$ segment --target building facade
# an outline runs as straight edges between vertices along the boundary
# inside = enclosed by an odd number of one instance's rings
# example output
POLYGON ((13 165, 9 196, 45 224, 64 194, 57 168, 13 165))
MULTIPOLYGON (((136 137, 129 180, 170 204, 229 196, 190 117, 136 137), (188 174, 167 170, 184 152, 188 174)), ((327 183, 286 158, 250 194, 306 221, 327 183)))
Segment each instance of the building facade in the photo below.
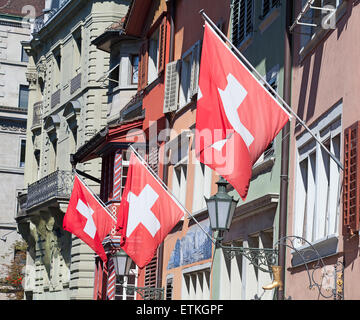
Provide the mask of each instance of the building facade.
MULTIPOLYGON (((24 3, 19 1, 10 3, 0 8, 0 132, 0 186, 1 194, 0 199, 1 203, 0 208, 0 278, 4 278, 4 265, 9 265, 14 257, 15 251, 14 247, 15 241, 20 241, 21 237, 17 231, 16 218, 18 207, 17 197, 24 187, 24 174, 26 139, 26 126, 28 102, 28 84, 26 76, 28 57, 20 42, 30 40, 31 25, 23 11, 24 3)), ((27 1, 26 5, 30 5, 34 12, 40 14, 45 1, 27 1)), ((0 294, 0 299, 7 297, 0 294)))
POLYGON ((212 170, 199 162, 195 156, 195 137, 194 133, 196 118, 196 106, 204 21, 199 12, 203 8, 214 22, 222 26, 223 30, 227 30, 229 25, 230 9, 230 1, 224 1, 210 4, 206 1, 189 2, 181 1, 173 1, 170 12, 173 24, 172 37, 174 42, 168 42, 171 49, 169 62, 166 67, 163 110, 169 125, 169 133, 168 140, 162 152, 165 162, 166 183, 173 194, 192 215, 196 221, 187 214, 183 218, 165 240, 163 246, 162 284, 166 289, 166 299, 203 300, 211 299, 213 245, 211 239, 212 233, 210 228, 204 196, 208 197, 217 191, 215 187, 216 176, 212 170))
MULTIPOLYGON (((281 132, 269 146, 253 167, 253 173, 246 201, 242 201, 235 191, 229 191, 230 195, 239 200, 229 232, 224 234, 223 244, 235 247, 252 248, 256 251, 264 249, 273 249, 279 235, 280 189, 282 134, 281 132)), ((244 56, 256 69, 259 74, 282 96, 284 88, 284 37, 286 10, 286 4, 282 1, 245 1, 233 0, 231 4, 231 14, 228 37, 244 56)), ((275 289, 265 291, 262 287, 272 283, 272 274, 261 270, 244 255, 240 255, 231 259, 224 255, 222 249, 217 249, 214 255, 212 299, 241 299, 245 300, 258 299, 268 300, 275 298, 275 289)))
MULTIPOLYGON (((220 249, 215 249, 208 235, 212 236, 204 196, 209 197, 217 191, 216 182, 219 176, 196 160, 194 148, 194 134, 201 50, 204 22, 198 11, 202 8, 225 34, 229 36, 279 94, 283 92, 284 38, 278 35, 285 27, 285 7, 276 2, 269 7, 251 1, 246 4, 249 13, 246 19, 239 20, 239 16, 245 2, 239 1, 218 3, 214 6, 205 1, 194 3, 182 1, 155 2, 133 1, 119 36, 109 30, 94 41, 99 49, 109 51, 114 60, 108 74, 110 78, 121 83, 128 82, 128 72, 123 73, 122 60, 130 61, 127 49, 121 47, 132 37, 139 47, 138 91, 125 107, 120 95, 124 96, 127 88, 109 84, 110 92, 120 92, 117 98, 110 93, 107 128, 99 132, 75 154, 75 160, 80 163, 92 158, 102 158, 102 200, 106 203, 113 201, 118 151, 122 155, 123 169, 127 170, 124 152, 131 143, 127 134, 129 129, 142 129, 144 139, 138 140, 137 146, 143 149, 143 155, 172 193, 195 218, 185 216, 172 231, 159 248, 157 254, 149 265, 136 273, 136 279, 132 281, 139 287, 163 288, 166 299, 188 299, 192 300, 221 299, 273 299, 274 291, 263 292, 262 286, 272 282, 271 274, 257 269, 244 257, 230 260, 224 257, 220 249), (242 35, 241 30, 250 22, 248 35, 242 35), (273 51, 263 50, 270 47, 273 51), (121 101, 115 105, 112 101, 121 101)), ((280 134, 254 167, 248 200, 244 203, 239 202, 230 232, 225 235, 226 244, 257 249, 272 248, 277 239, 279 210, 281 139, 280 134)), ((95 293, 95 299, 107 299, 110 269, 98 260, 95 293)), ((235 191, 229 191, 236 199, 240 198, 235 191)), ((114 298, 124 298, 124 294, 117 293, 114 298)), ((138 295, 130 298, 142 298, 138 295)))
MULTIPOLYGON (((109 54, 98 50, 91 42, 102 33, 113 22, 120 20, 127 12, 129 1, 46 1, 44 14, 36 19, 31 41, 23 45, 29 56, 28 76, 29 84, 29 97, 25 181, 27 188, 24 194, 23 209, 17 219, 29 246, 27 260, 25 291, 35 299, 91 299, 93 295, 94 277, 94 255, 91 249, 80 240, 63 230, 62 221, 71 192, 73 176, 70 156, 99 130, 106 125, 107 115, 107 91, 100 80, 109 65, 109 54)), ((78 169, 97 177, 101 171, 101 164, 96 160, 83 163, 78 169)), ((90 180, 89 184, 97 192, 98 186, 90 180)))
POLYGON ((357 27, 360 16, 360 11, 356 1, 315 1, 314 8, 309 6, 309 0, 295 5, 293 32, 293 47, 292 106, 323 144, 324 149, 302 128, 293 124, 292 129, 293 137, 291 145, 289 204, 289 216, 288 233, 300 237, 304 240, 296 242, 296 248, 301 254, 312 247, 316 250, 318 258, 311 254, 309 259, 318 260, 318 265, 310 270, 317 284, 321 285, 321 290, 310 290, 307 273, 298 252, 288 253, 287 262, 291 271, 286 273, 287 296, 300 299, 359 299, 359 292, 357 286, 359 266, 358 251, 358 220, 358 181, 356 175, 358 132, 357 123, 360 117, 358 105, 359 97, 359 78, 356 70, 360 69, 358 58, 360 48, 357 27), (345 166, 343 171, 325 150, 327 149, 345 166), (313 26, 301 25, 304 21, 310 22, 313 26))

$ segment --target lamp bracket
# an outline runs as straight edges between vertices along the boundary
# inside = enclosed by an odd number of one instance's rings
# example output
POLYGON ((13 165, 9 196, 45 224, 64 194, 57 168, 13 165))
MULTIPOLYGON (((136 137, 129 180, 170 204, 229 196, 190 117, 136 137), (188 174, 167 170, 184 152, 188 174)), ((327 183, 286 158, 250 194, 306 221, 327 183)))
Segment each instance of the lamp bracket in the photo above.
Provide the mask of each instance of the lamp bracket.
POLYGON ((132 295, 136 292, 138 294, 145 300, 164 300, 164 288, 143 287, 137 287, 133 285, 127 285, 125 286, 121 281, 120 283, 121 287, 125 288, 127 294, 132 295))
POLYGON ((284 246, 289 249, 292 254, 294 254, 301 259, 301 263, 296 265, 304 267, 307 273, 309 282, 309 289, 313 290, 317 289, 320 295, 325 299, 344 300, 344 264, 340 261, 333 265, 325 265, 321 256, 314 246, 304 238, 296 236, 287 236, 278 240, 275 244, 273 248, 250 248, 231 246, 225 246, 221 244, 222 238, 218 239, 218 247, 222 249, 224 254, 225 258, 230 259, 241 255, 248 259, 250 263, 263 272, 272 273, 272 267, 278 263, 278 258, 279 246, 284 246))
POLYGON ((276 264, 278 260, 278 252, 276 249, 268 248, 250 248, 230 246, 225 246, 220 243, 220 248, 221 248, 226 258, 231 259, 239 255, 243 256, 249 260, 252 265, 253 265, 263 272, 272 273, 271 266, 276 264))

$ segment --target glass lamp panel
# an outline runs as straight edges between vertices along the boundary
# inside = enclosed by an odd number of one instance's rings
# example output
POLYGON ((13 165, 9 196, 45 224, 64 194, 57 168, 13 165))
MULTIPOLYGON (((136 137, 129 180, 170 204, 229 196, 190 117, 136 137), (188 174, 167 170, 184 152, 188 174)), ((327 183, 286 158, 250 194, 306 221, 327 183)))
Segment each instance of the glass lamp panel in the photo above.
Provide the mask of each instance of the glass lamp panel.
POLYGON ((227 223, 231 201, 227 200, 218 200, 217 204, 218 208, 218 227, 221 229, 227 229, 227 223))
POLYGON ((216 200, 210 199, 206 201, 208 210, 209 217, 210 223, 212 230, 216 230, 217 228, 217 219, 216 214, 217 216, 216 209, 216 200))
POLYGON ((231 204, 231 206, 229 214, 229 218, 227 224, 227 229, 231 229, 230 228, 232 221, 233 216, 237 205, 237 202, 233 200, 231 204))
POLYGON ((125 255, 118 255, 114 257, 114 263, 116 275, 125 275, 126 270, 127 258, 129 258, 125 255))

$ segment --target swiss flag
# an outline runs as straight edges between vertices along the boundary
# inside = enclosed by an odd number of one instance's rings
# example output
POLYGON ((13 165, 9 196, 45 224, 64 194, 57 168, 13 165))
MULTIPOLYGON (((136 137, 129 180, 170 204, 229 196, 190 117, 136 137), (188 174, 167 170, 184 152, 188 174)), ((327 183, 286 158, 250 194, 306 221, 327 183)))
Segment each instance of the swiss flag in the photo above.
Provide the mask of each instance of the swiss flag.
POLYGON ((139 268, 146 266, 152 259, 159 245, 178 222, 184 215, 184 211, 163 187, 160 183, 150 172, 134 153, 132 153, 130 159, 126 185, 123 193, 118 217, 117 228, 122 235, 122 249, 129 255, 139 268))
POLYGON ((196 121, 196 154, 200 162, 204 163, 226 179, 238 192, 244 201, 246 198, 252 174, 252 167, 280 131, 289 120, 290 116, 275 99, 241 62, 206 22, 205 27, 199 81, 199 88, 196 121))
POLYGON ((116 220, 110 214, 94 196, 92 193, 77 176, 75 176, 73 189, 65 216, 63 222, 63 228, 75 235, 82 240, 94 250, 105 263, 108 260, 103 247, 102 242, 116 223, 116 220))

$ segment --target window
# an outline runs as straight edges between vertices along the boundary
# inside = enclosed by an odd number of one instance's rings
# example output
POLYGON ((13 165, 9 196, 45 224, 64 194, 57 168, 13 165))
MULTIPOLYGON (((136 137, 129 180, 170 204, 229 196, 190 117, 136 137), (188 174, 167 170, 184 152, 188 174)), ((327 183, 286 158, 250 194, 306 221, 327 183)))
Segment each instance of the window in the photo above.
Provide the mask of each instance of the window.
POLYGON ((166 284, 166 294, 165 299, 168 300, 172 300, 173 288, 173 278, 168 278, 166 284))
POLYGON ((159 58, 158 60, 159 52, 159 30, 156 30, 149 40, 149 50, 148 71, 148 83, 152 82, 157 78, 158 74, 158 66, 159 58))
POLYGON ((21 138, 20 147, 20 160, 19 165, 20 167, 24 167, 25 165, 25 161, 26 145, 26 140, 22 139, 21 138))
POLYGON ((199 162, 196 158, 195 167, 194 186, 193 203, 192 212, 196 212, 206 208, 206 204, 204 196, 209 198, 211 194, 212 176, 212 170, 207 166, 199 162))
MULTIPOLYGON (((336 24, 336 12, 326 10, 322 10, 319 8, 328 8, 333 9, 337 8, 342 4, 343 0, 315 0, 312 6, 315 8, 310 8, 306 13, 302 20, 302 22, 309 24, 313 24, 312 26, 306 25, 301 25, 301 48, 305 47, 308 42, 312 39, 319 30, 324 29, 329 29, 336 26, 331 26, 331 24, 336 24)), ((302 9, 308 1, 306 0, 302 0, 302 9)))
MULTIPOLYGON (((310 242, 320 241, 331 235, 336 235, 338 231, 339 200, 340 194, 340 172, 336 163, 332 160, 327 152, 311 137, 309 133, 305 133, 297 139, 297 153, 296 182, 295 209, 295 214, 294 231, 296 236, 300 236, 310 242)), ((325 147, 340 160, 341 138, 341 106, 336 108, 327 114, 316 123, 312 129, 321 140, 325 147)))
POLYGON ((180 135, 176 138, 169 142, 170 154, 170 162, 173 166, 172 179, 172 192, 177 199, 184 205, 186 201, 186 194, 187 172, 188 158, 189 138, 186 133, 180 135))
POLYGON ((263 0, 262 3, 262 16, 259 18, 263 19, 273 8, 278 7, 280 6, 281 2, 280 0, 263 0))
POLYGON ((147 40, 142 43, 140 50, 140 54, 138 72, 138 89, 143 90, 150 83, 157 79, 160 74, 161 74, 165 67, 166 53, 165 47, 166 43, 166 29, 167 21, 165 15, 159 23, 159 27, 151 34, 147 40))
POLYGON ((186 273, 183 274, 183 281, 182 300, 210 300, 210 268, 205 268, 207 269, 198 270, 186 273))
POLYGON ((22 47, 21 62, 29 62, 29 58, 24 48, 25 47, 22 47))
POLYGON ((53 70, 53 90, 57 90, 60 83, 61 65, 61 53, 60 46, 53 51, 53 54, 54 61, 53 66, 54 64, 53 70))
POLYGON ((232 7, 232 15, 231 13, 232 21, 232 28, 231 35, 232 41, 235 46, 239 46, 246 40, 250 37, 253 31, 253 10, 254 4, 253 0, 233 0, 232 7))
MULTIPOLYGON (((223 255, 221 263, 221 271, 219 277, 220 286, 219 291, 219 299, 234 300, 252 300, 261 296, 261 300, 272 300, 274 291, 264 291, 262 287, 272 282, 270 274, 261 270, 248 259, 244 256, 240 255, 234 256, 231 260, 228 256, 223 255)), ((227 246, 259 249, 268 248, 273 248, 273 228, 270 229, 262 230, 246 236, 247 240, 237 239, 225 244, 227 246)))
POLYGON ((195 95, 198 91, 199 70, 200 62, 201 42, 197 41, 190 49, 183 54, 182 59, 168 64, 166 69, 165 82, 164 112, 165 113, 174 111, 185 106, 190 103, 195 95))
POLYGON ((19 90, 19 103, 18 107, 22 109, 26 109, 28 108, 29 90, 29 86, 24 85, 20 85, 19 90))
POLYGON ((81 28, 73 33, 73 76, 76 76, 81 68, 82 45, 82 41, 81 28))
POLYGON ((186 191, 187 171, 187 166, 184 162, 175 166, 174 165, 173 172, 172 191, 175 197, 179 200, 181 204, 185 205, 186 199, 186 191))
POLYGON ((126 276, 121 275, 116 277, 115 292, 115 300, 135 300, 135 298, 136 292, 134 291, 128 290, 127 291, 126 286, 133 287, 137 285, 137 268, 133 261, 130 268, 130 274, 126 276))
POLYGON ((137 55, 132 55, 130 56, 131 62, 131 84, 136 84, 138 83, 138 79, 139 63, 139 56, 137 55))

